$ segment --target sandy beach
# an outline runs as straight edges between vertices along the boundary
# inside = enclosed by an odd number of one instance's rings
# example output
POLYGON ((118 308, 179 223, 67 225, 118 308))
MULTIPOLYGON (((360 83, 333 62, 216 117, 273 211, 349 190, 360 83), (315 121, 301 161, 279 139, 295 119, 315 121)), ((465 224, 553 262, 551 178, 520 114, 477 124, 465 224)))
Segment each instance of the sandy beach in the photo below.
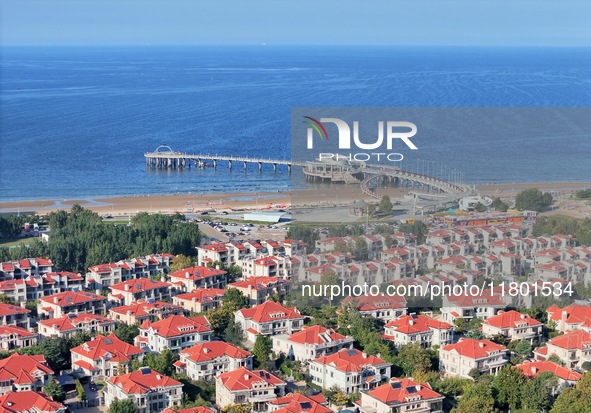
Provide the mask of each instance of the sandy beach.
MULTIPOLYGON (((358 185, 340 186, 335 190, 321 190, 313 189, 282 192, 198 194, 155 195, 80 199, 0 202, 0 213, 14 212, 43 214, 62 209, 69 209, 72 205, 77 204, 103 215, 123 215, 134 214, 141 211, 168 213, 189 213, 213 210, 221 211, 225 210, 280 209, 291 207, 302 207, 346 204, 358 199, 371 200, 367 196, 363 195, 358 185)), ((591 183, 567 182, 565 183, 524 183, 485 185, 476 186, 477 192, 490 196, 511 197, 526 188, 535 187, 545 191, 567 193, 591 187, 591 183)), ((392 199, 401 198, 412 189, 406 188, 379 188, 378 194, 388 194, 392 199)))

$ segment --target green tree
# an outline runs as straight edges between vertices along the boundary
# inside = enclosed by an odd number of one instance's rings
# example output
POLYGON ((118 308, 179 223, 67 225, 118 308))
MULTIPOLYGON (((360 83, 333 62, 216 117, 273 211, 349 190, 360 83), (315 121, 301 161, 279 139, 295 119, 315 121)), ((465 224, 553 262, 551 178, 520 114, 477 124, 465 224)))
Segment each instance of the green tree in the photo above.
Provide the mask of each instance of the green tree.
POLYGON ((23 226, 27 217, 14 215, 8 215, 0 217, 0 233, 1 237, 7 239, 11 239, 15 238, 20 235, 23 230, 23 226))
POLYGON ((477 202, 473 207, 475 212, 485 212, 487 209, 485 205, 480 202, 477 202))
POLYGON ((82 385, 78 379, 76 379, 75 384, 78 397, 79 400, 81 401, 85 401, 87 400, 87 396, 84 389, 82 385))
POLYGON ((236 405, 238 404, 234 405, 230 405, 223 408, 221 410, 222 413, 251 413, 252 406, 250 404, 236 405))
POLYGON ((556 399, 550 412, 553 413, 587 413, 591 412, 591 373, 588 372, 583 374, 582 378, 578 382, 575 387, 571 387, 564 389, 560 395, 556 399))
POLYGON ((115 327, 114 334, 121 340, 129 344, 133 345, 135 337, 139 335, 139 327, 136 325, 130 325, 123 323, 118 322, 115 327))
POLYGON ((461 334, 465 334, 468 330, 469 326, 467 320, 464 318, 459 317, 454 320, 454 329, 457 333, 461 334))
POLYGON ((486 382, 477 382, 467 389, 458 403, 457 407, 451 411, 454 413, 472 413, 476 412, 481 413, 494 413, 494 400, 491 388, 486 382))
POLYGON ((350 252, 354 256, 356 260, 363 260, 367 259, 368 255, 368 245, 366 241, 362 238, 360 237, 356 237, 355 239, 354 237, 354 242, 352 248, 350 252))
POLYGON ((581 199, 591 199, 591 190, 590 188, 586 188, 588 189, 580 190, 575 192, 575 197, 581 199))
POLYGON ((240 309, 249 307, 250 305, 249 298, 244 295, 241 291, 235 288, 230 288, 224 292, 222 300, 224 306, 229 308, 233 311, 236 311, 240 309))
POLYGON ((521 402, 523 408, 529 411, 546 411, 551 407, 553 400, 551 392, 558 382, 556 376, 550 372, 543 372, 538 374, 535 378, 526 381, 522 389, 521 402))
POLYGON ((223 339, 228 343, 235 346, 240 346, 245 339, 243 330, 240 324, 233 321, 231 321, 225 329, 222 335, 223 339))
POLYGON ((383 195, 379 203, 379 209, 382 214, 386 215, 390 215, 392 212, 393 205, 389 196, 387 195, 383 195))
POLYGON ((327 399, 334 405, 340 407, 346 406, 349 402, 349 397, 339 388, 335 386, 331 388, 329 392, 327 392, 327 399))
POLYGON ((476 340, 480 340, 485 338, 485 337, 481 330, 475 329, 471 330, 470 330, 465 334, 466 338, 474 339, 476 340))
POLYGON ((553 362, 562 366, 565 366, 565 363, 560 359, 558 355, 554 354, 551 354, 548 358, 547 360, 553 362))
POLYGON ((193 259, 183 254, 180 254, 176 256, 175 257, 169 268, 170 273, 182 270, 193 266, 194 264, 193 259))
POLYGON ((423 222, 418 220, 411 224, 404 223, 399 226, 399 230, 404 233, 412 234, 417 237, 417 243, 420 244, 424 243, 426 238, 426 234, 428 233, 428 229, 427 225, 423 222))
POLYGON ((522 393, 526 378, 519 369, 516 369, 511 366, 504 366, 493 379, 492 386, 496 395, 495 399, 499 408, 504 409, 508 408, 513 411, 519 408, 521 401, 522 393))
POLYGON ((501 212, 505 212, 509 209, 509 205, 497 197, 496 199, 495 197, 491 206, 496 210, 501 212))
POLYGON ((154 353, 150 353, 146 355, 146 362, 149 367, 153 370, 168 376, 172 376, 174 372, 174 363, 176 359, 175 355, 172 351, 166 348, 159 354, 155 355, 154 353))
MULTIPOLYGON (((324 286, 328 286, 337 285, 342 281, 334 271, 328 271, 323 273, 322 273, 320 277, 320 284, 324 291, 324 286)), ((334 297, 330 296, 328 298, 327 296, 329 303, 329 307, 333 305, 332 299, 334 297)), ((343 297, 339 297, 339 299, 341 298, 343 297)))
POLYGON ((519 340, 521 341, 510 343, 508 348, 512 351, 521 356, 528 356, 532 351, 532 347, 528 341, 524 340, 519 340))
POLYGON ((52 397, 53 401, 62 402, 66 399, 66 394, 64 390, 60 384, 55 380, 50 380, 43 388, 43 392, 52 397))
POLYGON ((16 301, 10 297, 4 294, 0 294, 0 303, 11 304, 13 305, 17 305, 16 301))
POLYGON ((130 399, 124 399, 120 400, 116 399, 110 404, 108 412, 111 413, 138 413, 138 408, 134 402, 130 399))
POLYGON ((411 376, 415 371, 420 370, 425 372, 430 370, 432 366, 431 358, 428 351, 420 346, 420 344, 417 343, 413 344, 404 344, 398 349, 398 353, 394 358, 394 364, 401 368, 406 376, 411 376))
POLYGON ((287 234, 287 238, 297 240, 303 241, 306 245, 306 249, 307 253, 312 253, 315 249, 315 242, 319 239, 319 235, 316 229, 306 226, 299 224, 293 224, 289 226, 287 234))
POLYGON ((553 200, 551 193, 543 193, 537 188, 529 188, 522 191, 516 196, 516 200, 515 207, 520 210, 525 210, 542 211, 546 207, 550 206, 553 200))
POLYGON ((216 309, 212 309, 207 312, 207 317, 210 323, 210 325, 216 336, 222 336, 227 327, 234 321, 234 311, 231 306, 222 305, 222 306, 216 309))
POLYGON ((265 363, 269 360, 270 352, 271 352, 272 342, 270 338, 266 336, 262 335, 258 335, 254 344, 252 351, 253 356, 255 360, 259 366, 265 363))

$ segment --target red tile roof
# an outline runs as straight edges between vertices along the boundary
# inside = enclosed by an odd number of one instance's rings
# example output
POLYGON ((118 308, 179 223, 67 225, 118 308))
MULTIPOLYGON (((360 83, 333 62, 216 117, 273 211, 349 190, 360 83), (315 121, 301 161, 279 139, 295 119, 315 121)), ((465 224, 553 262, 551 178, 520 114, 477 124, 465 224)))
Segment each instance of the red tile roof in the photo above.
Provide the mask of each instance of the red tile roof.
POLYGON ((302 344, 325 344, 328 342, 342 340, 346 338, 346 336, 340 334, 331 329, 326 328, 321 326, 316 325, 314 326, 306 327, 301 331, 294 333, 288 337, 288 340, 302 344))
POLYGON ((200 303, 204 303, 214 301, 214 297, 222 297, 226 290, 215 288, 200 288, 196 289, 189 293, 181 294, 175 296, 176 299, 186 300, 191 301, 194 299, 200 303))
POLYGON ((409 378, 405 378, 401 379, 393 378, 390 382, 368 392, 368 395, 388 405, 412 402, 416 400, 425 400, 443 398, 443 396, 431 389, 429 383, 419 384, 409 378))
POLYGON ((108 354, 114 357, 118 357, 122 361, 126 361, 133 356, 138 355, 144 352, 139 348, 124 342, 112 333, 107 336, 98 335, 93 339, 83 344, 72 349, 71 351, 92 360, 98 360, 105 357, 108 354))
POLYGON ((250 277, 243 281, 234 282, 229 284, 229 286, 239 288, 248 288, 250 287, 256 290, 261 290, 267 288, 269 284, 286 283, 290 283, 291 281, 276 277, 257 276, 259 277, 250 277))
POLYGON ((165 288, 170 286, 168 283, 148 278, 141 278, 137 279, 133 279, 122 282, 109 286, 109 289, 115 291, 136 293, 160 288, 165 288))
POLYGON ((579 324, 586 327, 591 327, 591 306, 575 304, 570 305, 562 309, 558 306, 554 305, 546 310, 549 314, 549 319, 556 322, 562 320, 562 313, 565 312, 566 314, 566 324, 579 324))
POLYGON ((396 320, 387 323, 385 327, 388 329, 393 329, 404 334, 412 334, 424 332, 428 332, 433 329, 452 329, 452 325, 426 316, 421 314, 416 315, 408 315, 402 316, 396 320))
POLYGON ((183 386, 180 382, 160 373, 154 371, 147 367, 142 367, 137 371, 123 375, 112 377, 108 379, 108 382, 121 388, 126 395, 135 394, 145 394, 158 387, 168 387, 183 386))
POLYGON ((174 272, 169 275, 171 278, 197 280, 209 277, 215 276, 222 275, 226 273, 225 271, 214 268, 203 266, 195 266, 179 270, 174 272))
POLYGON ((360 311, 369 311, 391 309, 398 309, 406 307, 406 299, 401 296, 392 296, 382 295, 376 296, 366 295, 368 296, 350 297, 346 297, 342 302, 346 304, 351 303, 356 303, 356 308, 360 311))
POLYGON ((140 317, 152 314, 158 312, 162 312, 175 311, 182 312, 183 308, 179 306, 164 302, 156 301, 152 302, 148 302, 144 300, 139 300, 129 305, 116 307, 109 310, 116 313, 125 314, 130 311, 132 315, 136 317, 140 317))
POLYGON ((232 358, 243 359, 248 357, 252 354, 248 351, 240 349, 232 345, 222 341, 211 341, 197 344, 191 347, 181 351, 181 355, 185 355, 188 359, 198 363, 206 362, 221 357, 226 356, 232 358))
POLYGON ((248 308, 239 310, 245 319, 251 319, 258 323, 262 323, 271 322, 276 320, 293 319, 301 319, 303 318, 299 312, 295 307, 285 307, 278 303, 270 301, 264 303, 251 308, 248 308))
POLYGON ((37 336, 37 334, 33 332, 31 332, 23 328, 14 326, 0 326, 0 336, 4 336, 15 335, 19 337, 28 337, 37 336))
POLYGON ((100 324, 104 324, 115 323, 115 321, 103 316, 85 313, 78 314, 68 314, 58 318, 54 318, 43 320, 39 320, 38 324, 53 328, 54 324, 59 331, 64 331, 73 330, 79 328, 81 324, 85 324, 93 322, 100 324))
POLYGON ((549 340, 548 344, 570 350, 575 349, 591 348, 591 333, 583 330, 574 330, 553 338, 554 339, 549 340))
POLYGON ((365 354, 358 350, 354 349, 342 349, 336 353, 326 356, 318 357, 314 362, 325 365, 332 365, 338 370, 346 372, 357 372, 362 371, 364 366, 371 365, 373 366, 389 364, 384 360, 375 356, 365 354))
POLYGON ((469 294, 461 295, 451 295, 446 297, 449 302, 454 304, 460 307, 490 306, 497 307, 505 307, 505 305, 500 298, 500 296, 492 294, 490 290, 484 290, 478 295, 474 296, 469 294))
POLYGON ((56 304, 61 307, 92 301, 103 301, 107 298, 93 293, 83 292, 79 292, 67 291, 40 298, 40 302, 41 301, 48 304, 56 304), (57 303, 53 303, 55 299, 57 299, 57 303))
POLYGON ((325 402, 318 402, 318 395, 309 397, 298 393, 294 394, 291 393, 283 397, 278 398, 269 402, 269 404, 276 406, 283 406, 273 413, 330 413, 333 411, 321 404, 322 403, 326 403, 326 399, 320 394, 321 398, 325 402))
MULTIPOLYGON (((0 381, 13 381, 19 379, 24 372, 29 379, 34 379, 28 382, 33 384, 37 381, 36 377, 43 375, 53 375, 54 373, 47 365, 44 355, 21 355, 17 353, 13 353, 12 355, 0 361, 0 381)), ((21 384, 24 384, 21 380, 21 384)))
POLYGON ((240 391, 251 390, 255 388, 261 388, 261 384, 264 383, 268 387, 274 387, 280 385, 285 385, 284 381, 264 370, 259 370, 251 371, 243 367, 236 370, 218 375, 217 379, 228 389, 231 391, 240 391))
POLYGON ((578 381, 582 376, 581 374, 571 370, 556 363, 551 361, 539 361, 529 362, 527 361, 515 367, 520 369, 526 377, 535 378, 539 373, 548 371, 551 372, 561 379, 569 381, 578 381))
POLYGON ((162 413, 215 413, 217 412, 213 409, 209 407, 203 406, 197 406, 199 407, 195 407, 186 409, 173 410, 170 408, 168 408, 162 411, 162 413))
POLYGON ((25 280, 21 279, 15 280, 10 279, 12 280, 7 280, 0 282, 0 291, 11 291, 16 290, 19 286, 23 288, 25 284, 25 280))
POLYGON ((223 252, 228 250, 227 246, 223 243, 215 243, 217 244, 212 244, 205 246, 201 247, 202 249, 210 251, 219 252, 223 252))
POLYGON ((141 326, 140 329, 147 329, 151 328, 159 335, 163 337, 175 337, 198 332, 212 332, 209 322, 205 316, 195 317, 188 318, 182 315, 172 315, 164 319, 154 322, 145 321, 141 326))
POLYGON ((489 340, 461 339, 457 343, 448 345, 441 349, 448 352, 454 350, 462 356, 467 358, 478 359, 485 358, 496 352, 503 352, 507 350, 504 346, 495 343, 489 340))
POLYGON ((38 393, 33 391, 21 391, 17 392, 8 392, 1 396, 0 397, 0 413, 14 413, 35 412, 35 411, 47 413, 57 412, 59 410, 65 411, 65 407, 60 403, 54 401, 48 396, 42 393, 38 393))
POLYGON ((19 314, 26 314, 30 313, 30 310, 17 306, 12 304, 0 303, 0 316, 3 316, 19 314))
POLYGON ((526 314, 522 314, 514 310, 509 310, 511 311, 501 312, 497 315, 486 319, 483 323, 499 328, 503 329, 520 327, 531 326, 541 326, 543 323, 531 317, 526 314))

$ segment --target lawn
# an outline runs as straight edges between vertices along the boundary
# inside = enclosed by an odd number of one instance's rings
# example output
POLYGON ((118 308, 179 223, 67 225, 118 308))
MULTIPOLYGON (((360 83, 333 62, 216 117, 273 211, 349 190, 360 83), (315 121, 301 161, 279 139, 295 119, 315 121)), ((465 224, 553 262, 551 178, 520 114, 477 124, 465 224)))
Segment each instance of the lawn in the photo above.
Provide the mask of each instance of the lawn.
POLYGON ((29 237, 31 238, 8 239, 0 239, 0 247, 17 247, 21 245, 26 245, 26 246, 30 245, 31 242, 36 239, 41 240, 41 237, 29 237))

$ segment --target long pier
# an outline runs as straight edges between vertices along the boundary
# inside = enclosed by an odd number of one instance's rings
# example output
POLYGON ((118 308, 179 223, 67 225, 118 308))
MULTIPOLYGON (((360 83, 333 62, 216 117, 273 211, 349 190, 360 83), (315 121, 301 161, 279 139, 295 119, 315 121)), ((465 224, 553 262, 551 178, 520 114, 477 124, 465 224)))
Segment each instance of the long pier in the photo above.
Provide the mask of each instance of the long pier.
POLYGON ((360 184, 362 192, 366 195, 375 199, 380 198, 379 194, 372 188, 372 182, 384 182, 400 187, 414 188, 433 193, 445 193, 453 197, 462 197, 472 192, 469 186, 456 182, 452 182, 424 174, 403 170, 393 166, 367 164, 363 162, 316 162, 307 162, 303 168, 304 174, 310 179, 323 181, 360 184))
POLYGON ((232 169, 235 163, 242 164, 245 171, 248 164, 256 164, 260 172, 264 165, 272 165, 275 172, 278 165, 285 165, 290 173, 292 166, 303 166, 303 163, 293 162, 289 160, 285 160, 231 156, 214 155, 206 154, 190 154, 182 152, 175 152, 168 146, 162 145, 153 152, 148 152, 144 154, 147 166, 162 169, 179 169, 190 168, 192 164, 196 167, 202 168, 210 166, 217 169, 218 162, 228 162, 228 169, 232 169), (211 164, 206 163, 210 160, 211 164))
POLYGON ((191 154, 173 151, 168 145, 161 145, 153 152, 148 152, 144 154, 147 166, 162 169, 179 169, 190 168, 192 164, 199 168, 210 167, 216 168, 219 162, 227 162, 230 171, 235 163, 241 164, 246 172, 248 164, 256 164, 261 172, 264 165, 272 165, 275 172, 279 164, 285 166, 290 173, 293 166, 302 167, 303 172, 307 179, 349 184, 359 184, 363 193, 372 198, 380 198, 372 186, 372 182, 377 183, 385 182, 400 187, 412 188, 435 194, 446 194, 455 200, 469 194, 473 191, 469 186, 457 181, 450 181, 436 177, 404 170, 392 166, 368 164, 364 162, 355 161, 351 162, 329 162, 325 161, 303 162, 297 162, 286 160, 203 154, 191 154))

